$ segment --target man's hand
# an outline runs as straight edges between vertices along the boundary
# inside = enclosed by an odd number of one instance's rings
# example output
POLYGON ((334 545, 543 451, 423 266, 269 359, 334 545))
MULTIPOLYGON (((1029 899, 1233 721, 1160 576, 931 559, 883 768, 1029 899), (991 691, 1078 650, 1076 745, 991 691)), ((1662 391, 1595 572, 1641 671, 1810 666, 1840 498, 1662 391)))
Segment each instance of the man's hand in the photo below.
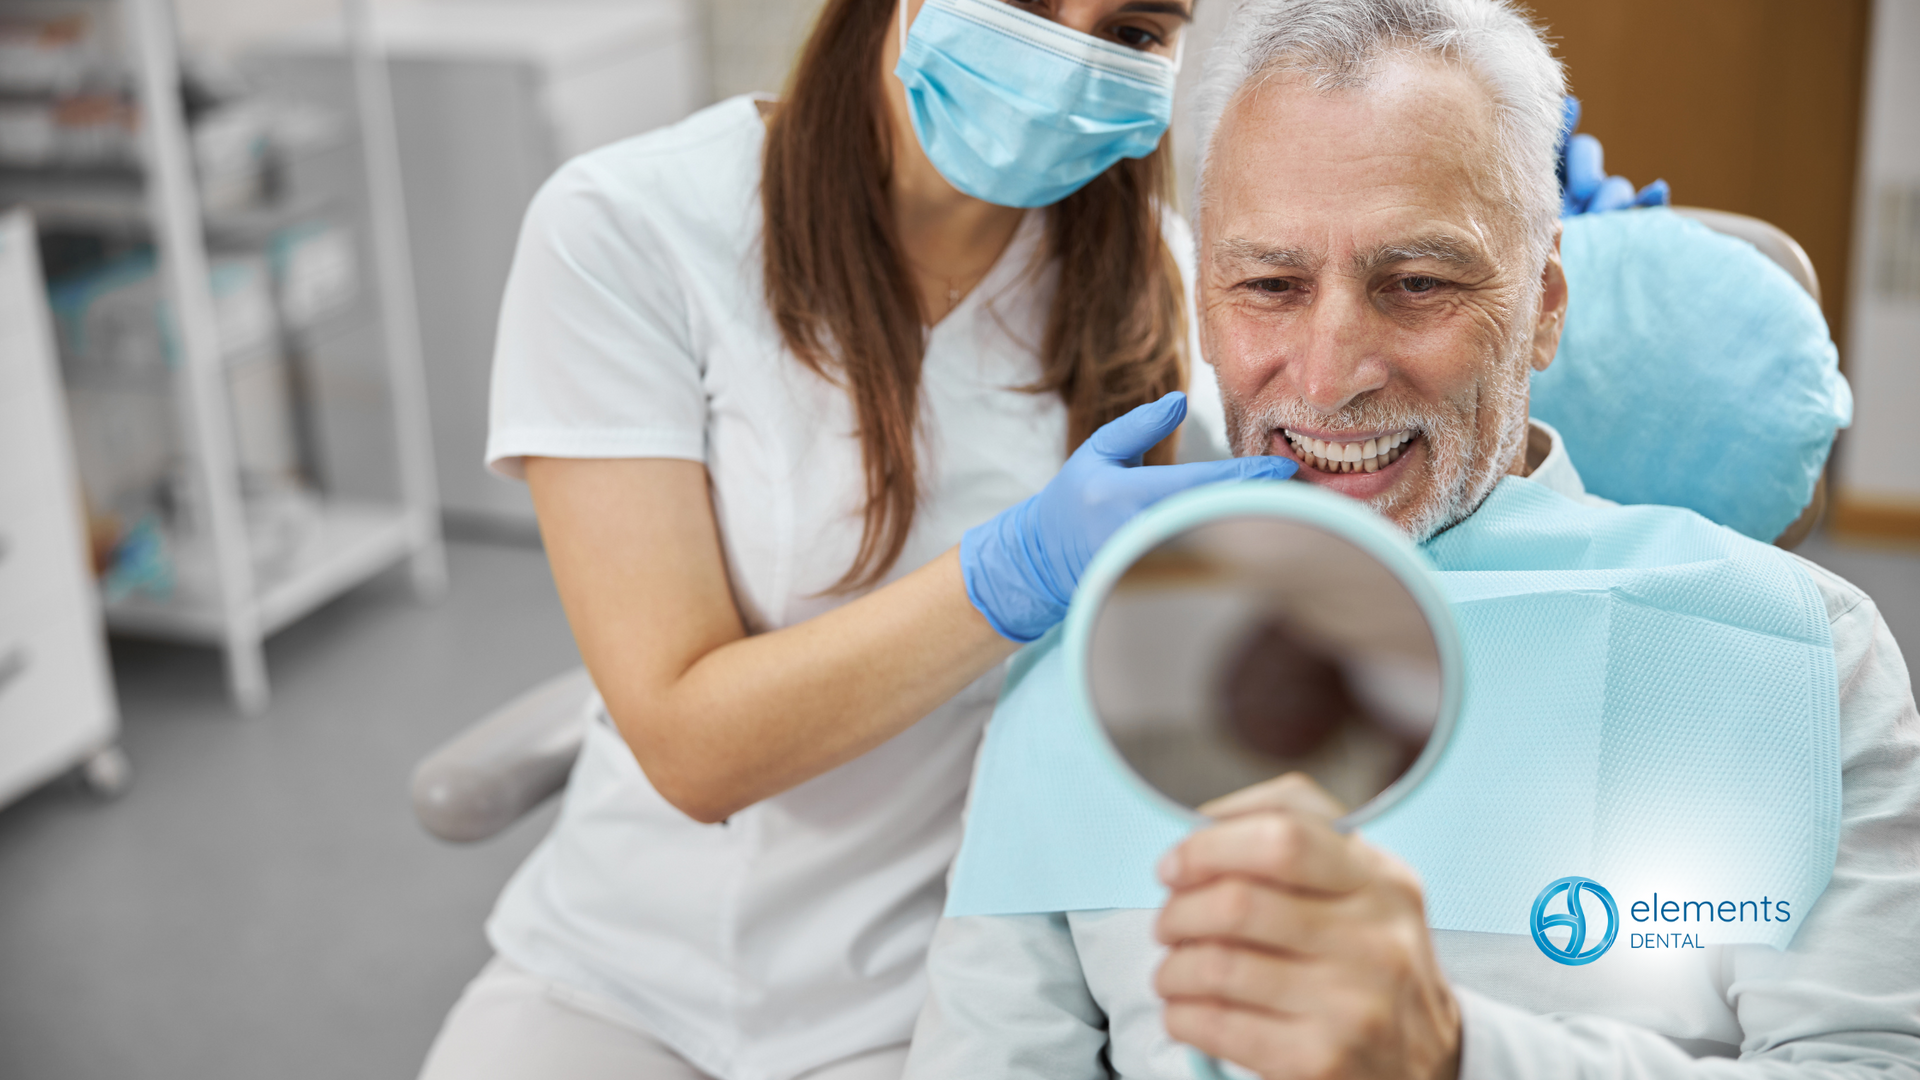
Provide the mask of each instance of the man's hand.
POLYGON ((1156 990, 1166 1000, 1165 1025, 1172 1038, 1273 1080, 1339 1077, 1450 1080, 1457 1074, 1461 1033, 1460 1011, 1434 955, 1425 919, 1421 886, 1414 872, 1394 857, 1330 826, 1343 809, 1304 775, 1291 774, 1202 806, 1201 811, 1224 819, 1190 837, 1166 856, 1159 869, 1172 894, 1157 923, 1157 937, 1171 949, 1156 978, 1156 990))

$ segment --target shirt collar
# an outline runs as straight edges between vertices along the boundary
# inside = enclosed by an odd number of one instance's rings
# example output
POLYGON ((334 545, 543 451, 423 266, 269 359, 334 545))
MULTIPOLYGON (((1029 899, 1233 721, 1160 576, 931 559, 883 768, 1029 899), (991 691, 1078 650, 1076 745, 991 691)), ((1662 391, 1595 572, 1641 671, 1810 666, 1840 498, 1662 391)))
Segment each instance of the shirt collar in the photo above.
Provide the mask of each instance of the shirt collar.
POLYGON ((1577 501, 1583 501, 1586 491, 1584 484, 1567 451, 1561 435, 1551 425, 1531 417, 1528 422, 1532 428, 1544 434, 1550 441, 1550 450, 1541 462, 1526 478, 1577 501))

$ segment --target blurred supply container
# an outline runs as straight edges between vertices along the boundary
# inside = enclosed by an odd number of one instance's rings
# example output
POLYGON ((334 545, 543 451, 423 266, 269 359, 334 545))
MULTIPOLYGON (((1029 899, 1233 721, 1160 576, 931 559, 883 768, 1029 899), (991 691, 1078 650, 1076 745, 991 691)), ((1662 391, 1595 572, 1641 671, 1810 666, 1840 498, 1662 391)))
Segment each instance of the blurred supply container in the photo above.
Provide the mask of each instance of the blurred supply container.
POLYGON ((55 161, 72 166, 130 166, 138 160, 138 129, 137 112, 125 95, 115 92, 97 92, 63 97, 53 103, 52 113, 55 141, 55 161))
MULTIPOLYGON (((538 187, 566 158, 678 120, 706 103, 707 84, 701 14, 693 0, 422 0, 376 8, 378 40, 390 63, 442 506, 451 520, 482 529, 529 534, 534 518, 525 489, 491 477, 482 466, 487 420, 488 383, 498 306, 524 210, 538 187)), ((274 97, 329 98, 351 112, 338 27, 328 24, 272 44, 245 59, 251 78, 274 97)), ((299 173, 285 180, 296 193, 326 186, 326 177, 299 173)), ((329 483, 342 467, 329 461, 329 483)))
POLYGON ((351 237, 346 229, 330 222, 310 222, 284 229, 270 240, 268 254, 281 319, 290 331, 309 331, 350 304, 358 291, 358 265, 351 237))
POLYGON ((195 165, 204 211, 211 214, 246 207, 259 202, 264 194, 269 144, 269 111, 257 101, 244 100, 214 108, 194 120, 190 131, 195 165))
MULTIPOLYGON (((197 495, 188 479, 175 379, 179 364, 170 311, 163 299, 153 257, 148 250, 55 284, 51 296, 75 448, 91 529, 109 600, 134 590, 167 596, 178 584, 211 589, 212 565, 197 495)), ((221 256, 210 266, 210 282, 228 388, 241 486, 258 575, 268 581, 296 559, 318 509, 304 479, 297 445, 295 412, 268 257, 221 256)))
POLYGON ((11 3, 0 7, 0 165, 20 167, 61 166, 130 166, 136 161, 137 116, 128 98, 126 74, 112 43, 113 23, 108 9, 42 0, 38 3, 11 3))
POLYGON ((67 94, 101 78, 104 69, 111 69, 113 53, 104 41, 91 11, 73 4, 13 3, 0 8, 0 92, 67 94))
POLYGON ((123 95, 116 93, 89 93, 44 100, 0 101, 0 165, 85 167, 90 166, 129 167, 137 161, 137 114, 123 95))

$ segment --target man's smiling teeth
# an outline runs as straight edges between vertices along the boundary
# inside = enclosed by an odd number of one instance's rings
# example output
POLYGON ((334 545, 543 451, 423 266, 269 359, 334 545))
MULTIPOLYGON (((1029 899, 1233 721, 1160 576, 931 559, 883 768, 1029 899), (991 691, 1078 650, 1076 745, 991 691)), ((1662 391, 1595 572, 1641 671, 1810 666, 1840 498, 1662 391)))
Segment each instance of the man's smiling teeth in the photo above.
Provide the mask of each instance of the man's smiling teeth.
POLYGON ((1374 472, 1396 461, 1403 451, 1403 447, 1414 436, 1411 429, 1363 441, 1339 442, 1312 438, 1282 429, 1285 436, 1305 464, 1322 471, 1337 473, 1374 472))

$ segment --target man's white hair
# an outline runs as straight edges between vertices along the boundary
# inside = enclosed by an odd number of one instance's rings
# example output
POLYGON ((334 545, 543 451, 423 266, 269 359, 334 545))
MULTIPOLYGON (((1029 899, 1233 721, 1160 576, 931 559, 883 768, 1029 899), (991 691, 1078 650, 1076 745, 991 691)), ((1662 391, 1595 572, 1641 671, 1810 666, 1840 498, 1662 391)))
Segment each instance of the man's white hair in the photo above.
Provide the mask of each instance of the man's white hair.
POLYGON ((1203 219, 1213 138, 1225 111, 1251 82, 1278 73, 1306 75, 1320 91, 1365 87, 1384 60, 1406 55, 1429 55, 1469 69, 1489 91, 1495 107, 1496 135, 1491 159, 1502 195, 1523 220, 1532 256, 1545 260, 1561 210, 1556 169, 1566 83, 1561 63, 1553 57, 1540 31, 1510 0, 1239 0, 1207 57, 1196 104, 1201 156, 1197 199, 1203 219))

